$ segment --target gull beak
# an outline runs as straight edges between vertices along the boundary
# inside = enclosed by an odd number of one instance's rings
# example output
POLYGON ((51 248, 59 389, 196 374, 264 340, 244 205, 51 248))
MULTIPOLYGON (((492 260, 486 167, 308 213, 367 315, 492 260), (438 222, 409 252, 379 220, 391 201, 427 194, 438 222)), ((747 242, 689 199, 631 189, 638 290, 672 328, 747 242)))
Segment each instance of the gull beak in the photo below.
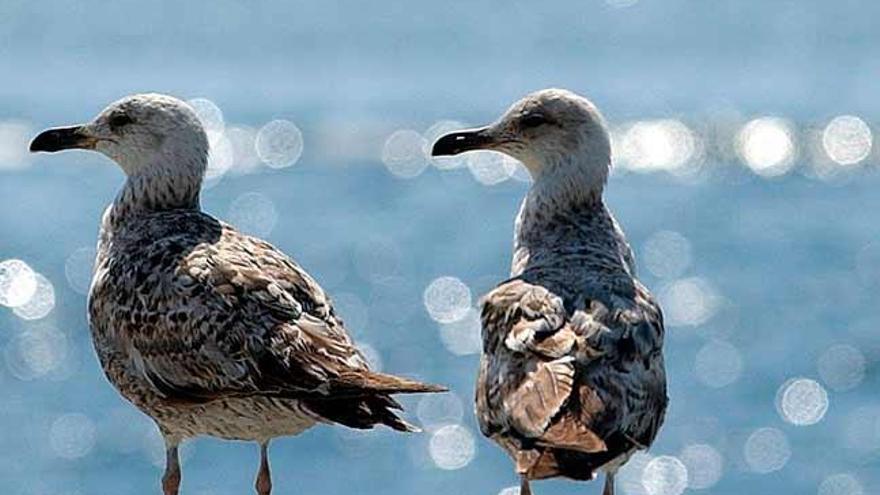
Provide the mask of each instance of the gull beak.
POLYGON ((432 149, 432 156, 445 156, 456 155, 467 151, 483 149, 489 149, 495 144, 496 140, 491 131, 491 126, 481 128, 459 131, 444 135, 435 142, 432 149))
POLYGON ((88 134, 84 126, 72 126, 70 127, 54 128, 45 131, 36 136, 30 144, 29 148, 31 152, 55 152, 68 149, 94 149, 98 140, 88 134))

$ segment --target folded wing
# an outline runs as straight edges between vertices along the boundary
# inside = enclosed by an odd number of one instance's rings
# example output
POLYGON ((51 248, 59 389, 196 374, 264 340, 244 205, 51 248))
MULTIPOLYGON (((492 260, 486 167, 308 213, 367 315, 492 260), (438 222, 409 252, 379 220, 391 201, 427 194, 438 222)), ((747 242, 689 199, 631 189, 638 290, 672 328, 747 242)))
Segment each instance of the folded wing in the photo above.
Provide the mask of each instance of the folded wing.
POLYGON ((654 417, 665 408, 665 390, 654 390, 663 380, 650 374, 663 368, 652 363, 662 344, 662 322, 658 311, 645 290, 643 300, 624 308, 609 309, 606 304, 583 297, 567 308, 560 297, 543 286, 518 278, 501 284, 484 298, 482 316, 484 353, 477 389, 477 412, 483 433, 499 441, 516 459, 520 472, 542 470, 549 475, 559 470, 553 452, 568 451, 590 455, 604 461, 619 449, 633 447, 637 441, 629 436, 644 438, 637 414, 639 408, 645 408, 645 417, 654 417))
MULTIPOLYGON (((223 225, 219 236, 194 241, 193 236, 162 237, 144 251, 145 261, 152 251, 170 259, 152 260, 144 266, 163 267, 164 274, 145 274, 144 284, 152 288, 132 304, 144 308, 143 320, 124 322, 117 331, 132 369, 168 401, 201 402, 229 397, 266 396, 303 400, 318 416, 354 427, 369 427, 378 422, 400 429, 410 428, 389 410, 400 407, 388 394, 443 391, 442 387, 371 371, 363 355, 354 345, 324 292, 309 274, 273 246, 223 225)), ((136 312, 129 307, 118 315, 117 322, 136 312)), ((112 267, 108 269, 139 270, 143 267, 112 267)))

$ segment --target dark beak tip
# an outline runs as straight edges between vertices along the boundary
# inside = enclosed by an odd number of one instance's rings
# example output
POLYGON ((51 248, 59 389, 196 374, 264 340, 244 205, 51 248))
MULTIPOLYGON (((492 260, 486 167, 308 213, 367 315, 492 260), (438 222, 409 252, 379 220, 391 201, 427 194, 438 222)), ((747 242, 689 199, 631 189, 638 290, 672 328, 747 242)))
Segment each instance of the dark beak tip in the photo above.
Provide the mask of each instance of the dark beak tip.
POLYGON ((29 144, 29 150, 31 153, 44 152, 55 152, 68 149, 83 147, 84 138, 78 125, 71 127, 49 129, 38 134, 29 144))
POLYGON ((454 154, 443 144, 439 140, 433 144, 431 152, 431 157, 449 156, 454 154))
POLYGON ((492 143, 492 138, 486 133, 487 127, 482 128, 459 131, 444 135, 437 140, 432 147, 431 155, 434 157, 443 156, 451 156, 474 150, 485 149, 492 143))
POLYGON ((44 138, 43 134, 40 134, 31 141, 29 145, 29 152, 34 153, 51 151, 47 147, 47 143, 45 138, 44 138))

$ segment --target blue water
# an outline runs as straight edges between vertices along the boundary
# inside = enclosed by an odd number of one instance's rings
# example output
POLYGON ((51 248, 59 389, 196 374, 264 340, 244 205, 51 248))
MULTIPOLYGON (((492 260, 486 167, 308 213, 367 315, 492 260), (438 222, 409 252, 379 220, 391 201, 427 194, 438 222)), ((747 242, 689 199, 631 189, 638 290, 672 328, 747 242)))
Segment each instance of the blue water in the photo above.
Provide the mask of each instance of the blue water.
MULTIPOLYGON (((476 123, 494 119, 512 100, 542 86, 564 86, 591 96, 612 122, 663 116, 698 121, 732 110, 744 116, 781 115, 806 128, 847 112, 880 123, 878 2, 644 0, 619 10, 600 1, 520 2, 386 2, 374 5, 357 2, 63 2, 50 4, 4 0, 0 5, 0 120, 26 121, 35 129, 84 120, 121 95, 149 90, 214 100, 229 122, 257 127, 278 116, 295 121, 304 134, 305 150, 295 167, 226 178, 203 194, 203 208, 222 217, 239 194, 256 190, 272 200, 280 216, 268 239, 300 261, 330 292, 354 295, 367 310, 349 314, 362 325, 352 331, 380 353, 384 369, 448 384, 464 404, 463 424, 476 434, 476 455, 466 467, 448 472, 434 467, 427 453, 428 434, 404 436, 385 431, 358 436, 327 426, 271 445, 276 493, 430 493, 493 494, 517 482, 506 456, 477 432, 470 404, 477 357, 451 355, 421 303, 422 291, 435 277, 453 274, 478 294, 507 275, 513 215, 528 185, 513 180, 490 188, 475 182, 468 172, 430 169, 414 180, 398 180, 380 162, 383 138, 394 128, 424 129, 443 117, 476 123), (325 130, 352 121, 355 135, 380 137, 349 159, 341 160, 325 130), (391 247, 390 284, 376 284, 366 267, 377 246, 391 247)), ((652 454, 675 455, 692 442, 712 445, 724 457, 723 476, 707 493, 813 493, 829 474, 852 472, 868 494, 880 490, 880 422, 865 430, 867 446, 853 447, 853 415, 880 404, 880 314, 876 263, 866 269, 863 254, 880 240, 877 159, 856 172, 830 183, 806 177, 803 159, 790 174, 774 179, 759 178, 734 161, 719 162, 700 181, 683 181, 666 174, 617 173, 609 183, 606 197, 638 254, 657 230, 675 230, 690 241, 694 259, 681 277, 700 277, 723 299, 717 312, 702 325, 669 327, 666 352, 672 405, 652 454), (830 407, 820 422, 809 427, 786 424, 773 405, 778 388, 792 376, 820 380, 816 359, 833 344, 849 344, 861 350, 867 362, 864 379, 847 392, 828 389, 830 407), (730 341, 741 353, 744 371, 735 383, 715 390, 700 383, 694 369, 695 355, 709 339, 730 341), (745 438, 762 426, 785 432, 793 453, 784 468, 766 475, 752 472, 742 457, 745 438)), ((106 383, 92 351, 85 319, 85 298, 66 282, 65 261, 77 248, 94 246, 99 216, 124 177, 103 157, 79 153, 33 158, 28 169, 0 172, 0 259, 20 258, 54 282, 57 305, 47 318, 29 323, 0 307, 0 345, 7 363, 0 368, 0 485, 4 494, 157 494, 159 473, 143 443, 152 426, 106 383), (67 337, 70 370, 22 381, 9 363, 16 337, 39 325, 52 325, 67 337), (53 421, 70 412, 87 416, 95 427, 94 444, 85 456, 59 457, 50 440, 53 421)), ((184 494, 249 494, 257 464, 256 446, 199 439, 184 462, 184 494)), ((535 485, 539 494, 599 493, 600 486, 553 481, 535 485)), ((659 293, 668 282, 642 268, 643 281, 659 293)), ((404 399, 414 421, 418 398, 404 399)))

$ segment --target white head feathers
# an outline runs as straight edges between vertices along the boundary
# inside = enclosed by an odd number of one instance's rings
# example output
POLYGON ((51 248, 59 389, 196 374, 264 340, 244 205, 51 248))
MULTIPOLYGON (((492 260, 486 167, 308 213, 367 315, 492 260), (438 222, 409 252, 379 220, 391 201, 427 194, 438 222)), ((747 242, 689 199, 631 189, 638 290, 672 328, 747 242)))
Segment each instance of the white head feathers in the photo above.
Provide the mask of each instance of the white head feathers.
POLYGON ((534 179, 536 188, 549 189, 560 186, 559 194, 600 196, 608 175, 611 163, 610 138, 602 116, 595 106, 587 99, 569 91, 558 89, 545 89, 528 95, 514 104, 494 123, 482 128, 453 133, 442 137, 434 144, 433 155, 449 155, 477 149, 493 150, 507 154, 523 163, 534 179))
POLYGON ((187 174, 202 175, 207 165, 208 149, 208 140, 202 125, 192 108, 184 102, 169 96, 157 94, 140 94, 126 97, 108 106, 90 123, 84 126, 85 131, 98 139, 95 149, 115 161, 129 175, 174 172, 168 169, 184 169, 187 174))
POLYGON ((200 121, 191 107, 181 100, 161 94, 141 94, 126 97, 111 104, 90 122, 76 126, 48 130, 37 136, 31 144, 31 151, 57 151, 74 148, 95 150, 109 157, 121 167, 129 178, 114 205, 115 214, 122 216, 130 212, 185 208, 198 208, 199 193, 208 158, 208 139, 200 121))

